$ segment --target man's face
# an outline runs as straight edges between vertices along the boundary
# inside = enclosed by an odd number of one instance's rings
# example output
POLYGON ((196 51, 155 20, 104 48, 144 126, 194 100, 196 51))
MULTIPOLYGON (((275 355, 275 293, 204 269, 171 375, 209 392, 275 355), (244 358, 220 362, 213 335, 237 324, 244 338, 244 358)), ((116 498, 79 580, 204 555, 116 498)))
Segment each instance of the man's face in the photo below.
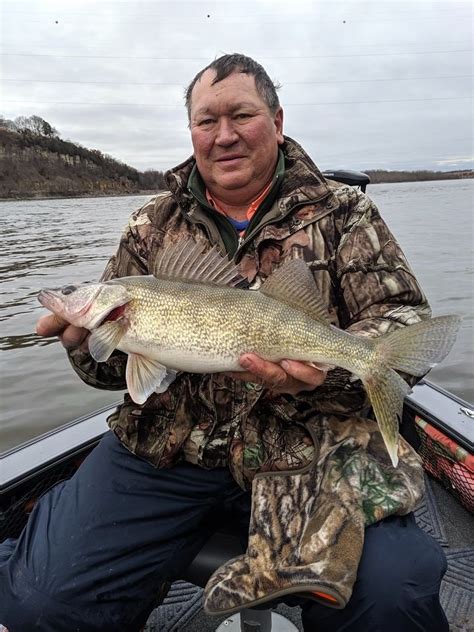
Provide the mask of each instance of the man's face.
POLYGON ((276 164, 278 153, 278 144, 283 143, 282 125, 283 115, 281 107, 274 116, 257 91, 253 75, 236 72, 216 84, 211 85, 215 75, 215 70, 207 70, 193 88, 191 101, 190 124, 194 154, 199 171, 208 189, 219 198, 232 204, 244 203, 252 200, 272 177, 276 164))

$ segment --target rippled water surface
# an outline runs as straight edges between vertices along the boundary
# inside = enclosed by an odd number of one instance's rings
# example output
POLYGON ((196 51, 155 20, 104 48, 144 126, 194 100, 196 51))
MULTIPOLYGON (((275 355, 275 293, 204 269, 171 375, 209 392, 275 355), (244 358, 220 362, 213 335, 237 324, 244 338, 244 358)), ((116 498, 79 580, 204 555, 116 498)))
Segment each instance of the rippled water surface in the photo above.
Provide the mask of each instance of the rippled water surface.
MULTIPOLYGON (((120 399, 120 393, 99 391, 83 385, 72 370, 58 341, 54 339, 42 339, 34 334, 35 321, 45 312, 36 299, 39 289, 98 278, 109 256, 116 248, 121 231, 131 211, 143 204, 147 196, 105 198, 0 202, 0 226, 2 238, 0 249, 0 452, 63 423, 120 399)), ((442 365, 431 372, 430 379, 469 401, 474 401, 473 364, 474 341, 473 264, 473 180, 456 180, 371 186, 369 192, 404 249, 433 306, 434 314, 457 313, 464 316, 462 328, 454 349, 442 365)))

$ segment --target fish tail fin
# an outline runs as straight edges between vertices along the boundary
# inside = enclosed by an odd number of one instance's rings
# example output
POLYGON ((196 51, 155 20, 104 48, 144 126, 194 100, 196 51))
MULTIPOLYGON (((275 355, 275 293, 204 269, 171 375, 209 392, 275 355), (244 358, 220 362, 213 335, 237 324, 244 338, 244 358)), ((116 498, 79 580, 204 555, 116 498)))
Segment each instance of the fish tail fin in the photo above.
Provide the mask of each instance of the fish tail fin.
POLYGON ((422 376, 447 356, 454 344, 461 321, 459 316, 453 315, 451 316, 441 316, 426 320, 417 323, 395 331, 380 339, 377 349, 382 356, 382 360, 391 368, 408 373, 415 376, 422 376))
POLYGON ((372 405, 386 446, 394 466, 398 465, 398 425, 402 413, 404 397, 410 392, 411 388, 396 371, 402 371, 415 376, 421 376, 428 372, 430 368, 444 359, 454 344, 461 321, 460 316, 440 316, 400 329, 374 341, 376 360, 375 365, 370 373, 362 379, 372 405))
POLYGON ((398 448, 399 436, 398 431, 399 423, 403 407, 403 402, 405 397, 411 390, 410 386, 392 369, 386 368, 377 374, 373 374, 363 379, 363 383, 372 406, 381 433, 386 447, 394 467, 398 466, 398 448))

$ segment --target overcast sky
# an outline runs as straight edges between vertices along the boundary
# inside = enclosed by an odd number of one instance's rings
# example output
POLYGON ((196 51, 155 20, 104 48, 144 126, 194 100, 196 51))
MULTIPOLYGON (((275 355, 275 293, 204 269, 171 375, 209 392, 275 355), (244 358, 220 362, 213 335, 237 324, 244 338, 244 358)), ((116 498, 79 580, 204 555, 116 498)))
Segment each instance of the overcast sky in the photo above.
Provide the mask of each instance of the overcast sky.
POLYGON ((243 0, 0 0, 2 30, 0 44, 2 102, 0 112, 5 118, 37 114, 57 128, 61 137, 104 152, 138 169, 167 169, 184 160, 192 152, 183 100, 184 88, 200 69, 222 53, 241 52, 262 62, 272 79, 281 83, 280 98, 285 112, 285 133, 299 140, 321 168, 452 169, 473 167, 472 71, 472 2, 452 0, 341 0, 243 0))

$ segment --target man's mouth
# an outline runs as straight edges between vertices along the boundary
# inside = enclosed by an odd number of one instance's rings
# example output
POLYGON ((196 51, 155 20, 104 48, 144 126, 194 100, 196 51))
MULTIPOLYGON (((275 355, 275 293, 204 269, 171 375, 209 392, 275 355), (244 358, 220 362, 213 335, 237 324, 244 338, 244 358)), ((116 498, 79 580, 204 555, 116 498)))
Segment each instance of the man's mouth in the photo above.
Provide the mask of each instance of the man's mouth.
POLYGON ((229 162, 239 160, 243 158, 244 158, 244 156, 235 154, 230 154, 232 155, 226 155, 221 157, 217 159, 217 162, 229 162))

